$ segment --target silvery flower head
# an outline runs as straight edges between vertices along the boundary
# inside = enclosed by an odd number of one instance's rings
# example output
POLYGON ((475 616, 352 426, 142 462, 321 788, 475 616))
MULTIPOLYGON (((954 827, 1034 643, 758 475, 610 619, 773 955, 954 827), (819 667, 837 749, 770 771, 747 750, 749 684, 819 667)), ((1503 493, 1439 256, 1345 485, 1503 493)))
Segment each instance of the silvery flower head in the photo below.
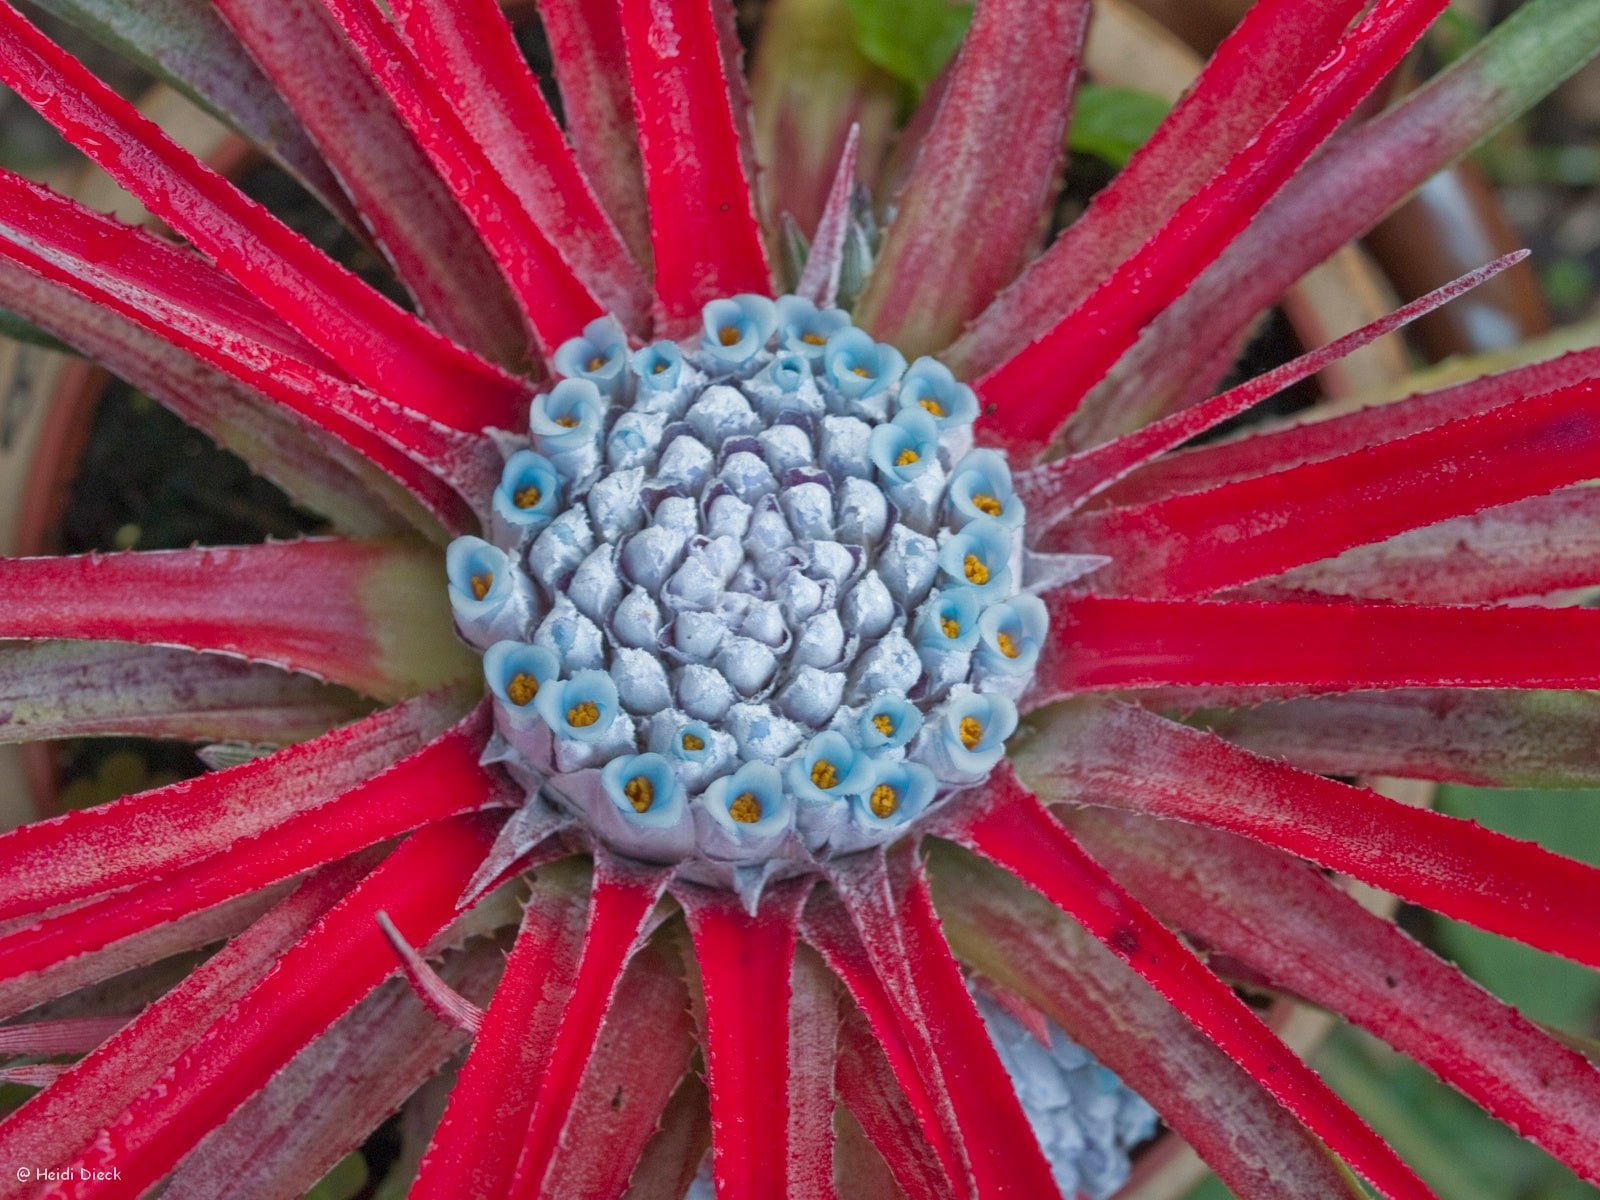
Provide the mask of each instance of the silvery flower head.
POLYGON ((566 377, 532 400, 526 446, 512 449, 493 501, 493 544, 462 538, 452 549, 452 597, 461 631, 483 649, 499 726, 531 788, 528 803, 555 805, 613 850, 676 866, 689 880, 738 888, 750 905, 764 884, 903 837, 956 792, 982 781, 998 762, 1045 632, 1045 607, 1025 590, 1021 510, 1003 454, 969 450, 975 409, 967 389, 929 359, 913 364, 850 324, 846 314, 799 299, 741 295, 708 303, 697 339, 630 350, 611 322, 594 322, 554 357, 566 377))

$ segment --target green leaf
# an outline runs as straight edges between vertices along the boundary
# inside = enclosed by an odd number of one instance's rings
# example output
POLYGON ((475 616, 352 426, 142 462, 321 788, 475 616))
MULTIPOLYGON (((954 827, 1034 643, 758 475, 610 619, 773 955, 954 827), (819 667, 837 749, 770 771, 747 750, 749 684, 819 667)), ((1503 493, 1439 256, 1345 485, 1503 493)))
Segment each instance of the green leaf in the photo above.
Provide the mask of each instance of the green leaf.
POLYGON ((338 1163, 304 1196, 302 1200, 351 1200, 365 1188, 368 1178, 368 1169, 364 1158, 358 1150, 347 1156, 338 1163))
POLYGON ((855 40, 862 54, 877 66, 920 91, 937 76, 958 49, 973 13, 973 5, 955 0, 845 0, 853 22, 855 40))
POLYGON ((71 352, 70 349, 53 336, 31 324, 10 310, 0 309, 0 336, 54 350, 71 352))
MULTIPOLYGON (((1590 1030, 1600 1003, 1600 973, 1528 948, 1517 943, 1440 918, 1438 924, 1441 948, 1477 980, 1531 1017, 1581 1034, 1590 1030)), ((1534 841, 1553 851, 1600 866, 1600 790, 1545 791, 1449 787, 1440 788, 1438 807, 1452 815, 1474 820, 1515 838, 1534 841)))
POLYGON ((1135 151, 1147 141, 1170 110, 1170 104, 1159 96, 1132 88, 1085 84, 1079 87, 1068 135, 1068 145, 1071 152, 1091 155, 1119 168, 1124 166, 1135 151))

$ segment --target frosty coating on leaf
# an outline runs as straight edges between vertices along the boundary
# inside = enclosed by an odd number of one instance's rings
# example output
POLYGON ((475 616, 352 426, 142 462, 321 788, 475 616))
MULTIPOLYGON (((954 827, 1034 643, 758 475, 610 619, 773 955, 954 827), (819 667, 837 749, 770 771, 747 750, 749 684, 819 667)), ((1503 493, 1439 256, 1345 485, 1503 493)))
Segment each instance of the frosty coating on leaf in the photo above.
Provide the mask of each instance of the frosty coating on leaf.
POLYGON ((463 537, 452 546, 450 588, 458 630, 484 654, 500 732, 534 803, 566 811, 612 847, 653 862, 682 862, 692 879, 736 885, 750 899, 766 880, 890 840, 941 799, 984 778, 1017 717, 1011 700, 1027 682, 1043 641, 1047 616, 1022 577, 1022 510, 1003 455, 970 449, 976 403, 969 389, 929 358, 912 363, 851 325, 846 313, 798 298, 741 295, 707 304, 698 345, 659 342, 632 353, 614 321, 596 320, 553 357, 564 378, 531 402, 528 447, 511 452, 493 502, 492 544, 463 537))

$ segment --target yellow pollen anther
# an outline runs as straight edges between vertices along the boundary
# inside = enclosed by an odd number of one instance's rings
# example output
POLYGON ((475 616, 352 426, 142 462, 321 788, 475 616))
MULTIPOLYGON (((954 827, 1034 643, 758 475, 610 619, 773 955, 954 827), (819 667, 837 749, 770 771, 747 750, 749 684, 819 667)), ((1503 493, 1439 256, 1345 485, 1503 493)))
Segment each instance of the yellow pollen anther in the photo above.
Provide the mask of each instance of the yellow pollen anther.
POLYGON ((605 357, 597 355, 587 361, 586 368, 589 372, 597 371, 606 365, 606 361, 605 357))
POLYGON ((942 631, 947 638, 954 639, 959 638, 961 634, 961 629, 959 621, 954 618, 946 617, 940 621, 942 631))
POLYGON ((741 334, 738 328, 734 326, 725 326, 719 330, 718 337, 720 344, 725 347, 732 347, 739 342, 741 334))
POLYGON ((862 378, 869 378, 870 374, 869 370, 860 366, 851 368, 853 374, 862 378))
POLYGON ((563 428, 573 428, 577 427, 579 423, 579 419, 574 417, 562 417, 554 419, 554 424, 563 428))
POLYGON ((1017 658, 1020 654, 1020 650, 1012 636, 1004 632, 999 632, 996 636, 996 640, 1001 653, 1009 658, 1017 658))
POLYGON ((872 722, 876 730, 884 737, 892 737, 896 732, 894 723, 888 715, 880 713, 873 717, 872 722))
POLYGON ((895 461, 897 466, 908 466, 920 461, 920 457, 915 450, 908 448, 900 452, 895 461))
POLYGON ((687 751, 699 751, 705 747, 705 741, 697 735, 690 733, 685 733, 682 737, 681 742, 682 748, 687 751))
POLYGON ((652 373, 658 375, 666 372, 668 368, 668 364, 663 361, 658 361, 653 368, 652 373))
POLYGON ((513 502, 518 509, 529 509, 537 505, 543 496, 540 490, 536 485, 530 485, 517 490, 513 495, 513 502))
POLYGON ((801 340, 808 345, 814 345, 818 346, 826 344, 826 337, 812 331, 801 335, 801 340))
POLYGON ((945 416, 946 412, 942 405, 935 400, 931 399, 924 399, 918 402, 923 409, 936 418, 941 418, 945 416))
POLYGON ((813 766, 810 773, 811 780, 818 788, 829 789, 836 787, 839 781, 836 767, 826 759, 819 759, 813 766))
POLYGON ((964 747, 970 751, 976 749, 984 734, 984 727, 978 719, 969 716, 961 719, 959 727, 959 736, 964 747))
POLYGON ((494 577, 492 572, 484 572, 470 577, 470 586, 475 599, 482 601, 493 586, 494 577))
POLYGON ((899 806, 899 797, 893 788, 886 784, 880 784, 872 790, 869 801, 872 812, 882 820, 892 816, 899 806))
POLYGON ((566 714, 569 725, 576 728, 586 728, 597 723, 600 715, 598 706, 592 702, 585 701, 571 707, 566 714))
POLYGON ((981 512, 992 517, 1000 517, 1003 512, 1003 506, 997 497, 981 494, 977 494, 971 497, 973 505, 981 512))
POLYGON ((990 577, 989 569, 976 555, 968 554, 964 558, 963 568, 966 579, 974 585, 982 586, 988 582, 990 577))
POLYGON ((532 676, 523 672, 517 672, 507 684, 506 690, 507 698, 515 705, 520 707, 526 705, 532 701, 538 692, 538 681, 532 676))
POLYGON ((624 794, 637 813, 643 813, 649 810, 654 801, 654 789, 650 780, 641 775, 626 782, 624 786, 624 794))
POLYGON ((737 822, 750 824, 759 821, 762 815, 761 805, 757 797, 752 793, 746 792, 741 794, 729 805, 728 812, 730 817, 737 822))

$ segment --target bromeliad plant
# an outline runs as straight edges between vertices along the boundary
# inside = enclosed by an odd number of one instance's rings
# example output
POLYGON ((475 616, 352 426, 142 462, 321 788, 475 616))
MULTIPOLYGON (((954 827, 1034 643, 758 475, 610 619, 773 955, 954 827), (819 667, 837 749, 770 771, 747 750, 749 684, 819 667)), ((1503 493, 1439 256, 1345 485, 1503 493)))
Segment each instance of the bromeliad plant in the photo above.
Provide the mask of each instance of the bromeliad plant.
POLYGON ((326 517, 334 535, 295 542, 0 563, 10 737, 123 731, 284 747, 203 776, 0 837, 0 1002, 5 1053, 82 1058, 7 1071, 42 1088, 0 1125, 0 1196, 298 1195, 408 1099, 413 1197, 684 1196, 708 1150, 719 1197, 1027 1197, 1114 1189, 1145 1118, 1112 1069, 1244 1197, 1359 1195, 1348 1167, 1389 1198, 1427 1197, 1425 1185, 1266 1027, 1212 967, 1345 1014, 1598 1183, 1600 1078, 1592 1064, 1348 898, 1327 870, 1590 966, 1600 965, 1600 871, 1327 776, 1387 772, 1434 780, 1594 782, 1600 614, 1538 601, 1594 582, 1600 357, 1588 350, 1362 411, 1181 447, 1501 268, 1498 262, 1345 339, 1213 396, 1248 324, 1294 280, 1584 61, 1600 41, 1596 0, 1536 0, 1424 90, 1340 130, 1444 6, 1441 0, 1260 0, 1145 148, 1041 254, 1089 4, 983 0, 956 60, 885 159, 883 140, 850 132, 869 85, 807 89, 779 31, 838 8, 776 0, 749 114, 725 0, 542 0, 566 127, 558 125, 492 0, 223 0, 161 7, 51 0, 180 75, 382 247, 421 316, 386 300, 176 146, 8 6, 0 8, 0 76, 189 244, 119 225, 13 175, 0 176, 0 303, 161 399, 326 517), (1216 709, 1229 741, 1163 714, 1216 709), (384 705, 358 718, 311 675, 384 705), (449 1092, 426 1082, 472 1038, 449 1092))

